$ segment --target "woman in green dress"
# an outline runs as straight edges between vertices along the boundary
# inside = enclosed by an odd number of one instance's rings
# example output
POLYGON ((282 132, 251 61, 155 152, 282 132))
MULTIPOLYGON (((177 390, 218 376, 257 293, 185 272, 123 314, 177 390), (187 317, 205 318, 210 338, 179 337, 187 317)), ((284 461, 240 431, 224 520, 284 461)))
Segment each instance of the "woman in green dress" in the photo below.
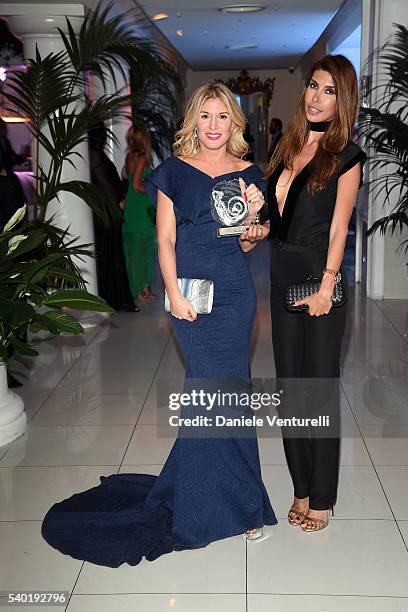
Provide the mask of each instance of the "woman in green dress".
POLYGON ((148 131, 142 125, 132 125, 129 129, 127 135, 128 151, 121 177, 128 180, 128 189, 125 201, 123 231, 123 246, 129 282, 133 298, 136 306, 138 301, 153 301, 156 297, 151 291, 149 286, 154 277, 156 240, 155 235, 155 213, 143 184, 143 178, 149 175, 151 171, 149 166, 151 158, 151 143, 148 131))

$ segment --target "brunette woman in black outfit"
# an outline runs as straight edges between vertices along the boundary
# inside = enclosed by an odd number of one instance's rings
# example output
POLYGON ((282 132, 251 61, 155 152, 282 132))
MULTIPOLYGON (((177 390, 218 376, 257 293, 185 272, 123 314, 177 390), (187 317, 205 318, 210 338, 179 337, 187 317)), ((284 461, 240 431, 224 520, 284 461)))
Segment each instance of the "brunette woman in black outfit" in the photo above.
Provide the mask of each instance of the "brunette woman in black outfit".
MULTIPOLYGON (((362 177, 362 168, 366 158, 364 152, 351 140, 358 111, 358 87, 354 67, 344 56, 325 56, 313 66, 306 81, 306 86, 294 116, 275 152, 267 170, 271 247, 271 300, 272 336, 277 379, 286 381, 283 412, 299 416, 315 416, 329 414, 333 423, 339 420, 339 365, 341 344, 347 315, 347 305, 332 307, 332 294, 340 273, 345 286, 346 281, 342 263, 349 222, 362 177), (309 309, 303 312, 291 312, 284 307, 284 289, 290 284, 304 281, 310 276, 321 279, 319 291, 294 305, 306 304, 309 309)), ((336 503, 340 444, 338 432, 318 437, 306 429, 306 434, 283 435, 284 448, 294 487, 294 501, 288 515, 289 523, 306 531, 317 531, 327 526, 329 511, 336 503)), ((260 237, 265 237, 269 232, 268 222, 258 233, 256 239, 243 236, 241 242, 242 250, 249 250, 260 237)))

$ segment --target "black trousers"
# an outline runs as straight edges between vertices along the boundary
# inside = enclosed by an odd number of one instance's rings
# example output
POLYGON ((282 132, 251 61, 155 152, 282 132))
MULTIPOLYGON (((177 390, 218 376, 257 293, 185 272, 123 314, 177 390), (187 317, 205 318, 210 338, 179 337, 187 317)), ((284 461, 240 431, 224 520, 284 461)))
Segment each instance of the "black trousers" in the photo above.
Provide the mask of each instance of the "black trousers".
POLYGON ((281 416, 292 414, 308 417, 329 413, 332 426, 328 438, 324 433, 306 429, 307 435, 303 436, 304 429, 296 432, 283 430, 283 440, 286 458, 294 486, 294 495, 298 498, 309 497, 309 508, 318 510, 327 509, 335 504, 337 496, 340 442, 339 435, 340 428, 339 399, 340 349, 347 316, 347 305, 332 309, 328 315, 313 317, 306 313, 293 313, 286 310, 283 303, 284 288, 290 283, 304 280, 311 275, 321 278, 323 269, 326 264, 327 251, 288 252, 283 249, 272 247, 271 266, 271 300, 272 338, 277 378, 285 390, 281 416))

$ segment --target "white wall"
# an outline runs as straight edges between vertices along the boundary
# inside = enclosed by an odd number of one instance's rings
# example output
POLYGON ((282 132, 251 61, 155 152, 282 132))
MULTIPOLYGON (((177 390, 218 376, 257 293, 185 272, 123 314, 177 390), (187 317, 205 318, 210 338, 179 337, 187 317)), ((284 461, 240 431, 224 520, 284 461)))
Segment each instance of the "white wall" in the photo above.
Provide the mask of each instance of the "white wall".
MULTIPOLYGON (((378 232, 368 239, 367 267, 367 295, 372 298, 383 299, 408 299, 407 256, 404 252, 397 252, 398 245, 404 240, 408 238, 408 231, 406 227, 403 233, 397 232, 393 237, 388 231, 384 237, 378 232)), ((363 38, 363 50, 368 55, 371 50, 384 43, 394 31, 393 23, 407 24, 408 20, 408 0, 364 0, 363 22, 362 27, 365 34, 363 38), (370 38, 366 35, 370 33, 370 38)), ((386 215, 392 207, 384 208, 384 199, 377 198, 375 201, 370 197, 368 209, 368 222, 369 226, 377 219, 386 215)), ((374 72, 373 79, 373 84, 377 84, 380 76, 374 72)), ((370 179, 375 177, 374 171, 370 179)))
MULTIPOLYGON (((287 123, 296 107, 297 102, 301 92, 303 84, 300 79, 300 75, 298 71, 291 75, 288 70, 252 70, 248 72, 250 77, 258 77, 262 81, 275 77, 275 87, 273 97, 269 109, 269 117, 274 116, 281 118, 285 129, 287 123)), ((241 72, 236 70, 226 71, 194 71, 190 69, 187 74, 186 81, 186 100, 188 100, 194 90, 204 83, 216 79, 221 79, 226 82, 229 78, 237 78, 241 72)))
POLYGON ((356 71, 357 76, 358 80, 360 77, 361 55, 361 23, 345 40, 340 43, 337 47, 328 49, 329 53, 334 55, 341 54, 351 61, 356 71))

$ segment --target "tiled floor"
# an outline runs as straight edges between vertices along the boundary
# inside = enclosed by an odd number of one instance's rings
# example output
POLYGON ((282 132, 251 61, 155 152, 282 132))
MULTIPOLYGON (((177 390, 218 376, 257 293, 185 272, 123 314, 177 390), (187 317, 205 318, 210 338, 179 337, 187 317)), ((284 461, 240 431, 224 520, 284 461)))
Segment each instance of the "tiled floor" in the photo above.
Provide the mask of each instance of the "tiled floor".
MULTIPOLYGON (((68 590, 71 596, 65 609, 71 612, 123 612, 127 611, 162 612, 173 608, 179 612, 366 612, 408 612, 408 313, 408 302, 398 301, 373 302, 353 289, 349 321, 344 346, 342 377, 342 416, 346 434, 342 441, 339 496, 331 526, 320 533, 308 534, 290 527, 285 518, 293 493, 280 438, 261 438, 260 448, 264 479, 280 523, 267 530, 264 540, 247 544, 241 536, 218 542, 200 550, 178 552, 135 567, 105 568, 71 559, 56 552, 40 538, 41 519, 52 503, 98 484, 100 475, 121 472, 158 473, 171 447, 172 438, 157 438, 156 410, 157 382, 161 377, 182 381, 183 368, 160 303, 146 305, 140 314, 121 314, 111 319, 94 317, 97 326, 88 328, 84 337, 38 341, 40 353, 21 392, 30 421, 27 434, 7 447, 0 448, 0 590, 68 590)), ((257 284, 259 305, 251 351, 254 376, 267 377, 273 374, 268 305, 267 256, 262 248, 250 257, 257 284)), ((46 610, 60 610, 64 607, 50 607, 46 610)))

